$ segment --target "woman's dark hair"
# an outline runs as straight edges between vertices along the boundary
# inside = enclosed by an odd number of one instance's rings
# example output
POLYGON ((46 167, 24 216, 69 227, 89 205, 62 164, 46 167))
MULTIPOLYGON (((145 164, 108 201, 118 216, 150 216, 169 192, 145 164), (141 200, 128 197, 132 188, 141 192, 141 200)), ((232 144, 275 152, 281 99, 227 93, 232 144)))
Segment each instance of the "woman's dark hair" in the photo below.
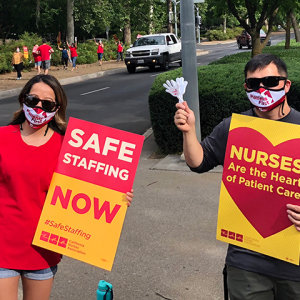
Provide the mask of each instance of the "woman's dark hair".
POLYGON ((66 117, 67 97, 62 86, 56 78, 50 75, 37 75, 30 79, 26 84, 20 93, 18 99, 21 108, 14 113, 12 121, 8 125, 22 124, 26 120, 25 115, 23 109, 23 103, 25 98, 27 94, 30 94, 31 89, 33 85, 37 83, 42 82, 46 84, 51 87, 55 94, 55 100, 60 107, 52 120, 48 123, 50 128, 59 134, 64 135, 66 130, 66 117))
POLYGON ((254 56, 253 58, 249 60, 245 67, 244 72, 245 78, 247 78, 247 73, 253 73, 257 70, 261 70, 267 67, 271 63, 275 64, 280 74, 288 78, 287 67, 285 63, 285 62, 278 57, 272 54, 269 54, 265 53, 267 54, 262 54, 254 56))

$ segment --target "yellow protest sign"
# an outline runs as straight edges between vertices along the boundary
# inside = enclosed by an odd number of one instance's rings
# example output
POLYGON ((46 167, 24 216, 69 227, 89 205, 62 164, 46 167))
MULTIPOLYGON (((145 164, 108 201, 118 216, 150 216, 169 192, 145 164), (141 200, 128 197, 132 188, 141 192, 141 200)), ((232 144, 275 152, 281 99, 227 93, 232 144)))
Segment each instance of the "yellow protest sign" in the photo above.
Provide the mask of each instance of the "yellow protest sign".
POLYGON ((144 138, 145 137, 134 134, 76 119, 70 118, 68 127, 60 155, 57 169, 53 176, 34 239, 33 244, 74 258, 111 271, 127 209, 126 192, 131 190, 144 138))
POLYGON ((226 151, 223 172, 218 216, 217 239, 232 244, 277 258, 294 264, 299 265, 300 240, 300 234, 288 218, 286 204, 300 205, 300 155, 298 150, 300 145, 300 127, 297 125, 241 115, 233 114, 231 122, 226 151))

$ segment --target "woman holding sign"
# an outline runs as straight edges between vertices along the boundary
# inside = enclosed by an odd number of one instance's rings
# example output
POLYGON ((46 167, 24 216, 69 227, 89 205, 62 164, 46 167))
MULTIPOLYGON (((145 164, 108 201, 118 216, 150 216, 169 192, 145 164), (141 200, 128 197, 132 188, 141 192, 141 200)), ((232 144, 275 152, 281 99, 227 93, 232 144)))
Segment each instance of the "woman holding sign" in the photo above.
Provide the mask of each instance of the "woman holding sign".
MULTIPOLYGON (((66 127, 66 115, 67 97, 61 85, 52 75, 38 75, 29 80, 19 95, 20 109, 14 113, 13 119, 8 126, 0 128, 0 243, 1 247, 0 258, 0 299, 17 299, 18 285, 21 276, 22 282, 24 299, 49 300, 54 276, 57 270, 57 265, 61 259, 61 255, 57 253, 32 245, 34 235, 52 177, 55 170, 66 127)), ((127 193, 128 207, 130 204, 133 196, 132 191, 127 193)))

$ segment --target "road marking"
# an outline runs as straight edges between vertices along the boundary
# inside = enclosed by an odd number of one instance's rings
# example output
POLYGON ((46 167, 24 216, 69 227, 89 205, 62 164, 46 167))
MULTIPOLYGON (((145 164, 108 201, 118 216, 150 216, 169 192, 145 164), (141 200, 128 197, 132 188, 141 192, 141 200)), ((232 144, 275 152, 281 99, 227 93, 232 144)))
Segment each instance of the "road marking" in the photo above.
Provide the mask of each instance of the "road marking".
POLYGON ((96 90, 81 94, 81 96, 96 92, 108 89, 111 87, 106 87, 101 89, 96 90))
POLYGON ((167 72, 161 72, 163 73, 155 74, 154 74, 149 77, 152 77, 157 76, 161 74, 165 73, 167 72))
POLYGON ((201 65, 201 63, 197 63, 197 65, 201 65))

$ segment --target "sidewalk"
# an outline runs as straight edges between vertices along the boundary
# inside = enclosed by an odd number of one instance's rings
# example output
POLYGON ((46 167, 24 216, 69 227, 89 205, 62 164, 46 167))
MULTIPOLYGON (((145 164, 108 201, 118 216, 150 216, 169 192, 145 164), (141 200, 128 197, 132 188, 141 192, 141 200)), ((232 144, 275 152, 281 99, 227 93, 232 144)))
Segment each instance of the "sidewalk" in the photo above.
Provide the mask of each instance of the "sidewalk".
POLYGON ((149 159, 151 155, 157 148, 152 134, 145 141, 134 184, 135 195, 132 205, 127 212, 113 268, 111 272, 106 271, 67 257, 63 258, 55 277, 51 300, 63 299, 70 300, 95 299, 96 290, 99 280, 103 279, 113 284, 114 288, 114 295, 117 300, 164 300, 223 300, 223 282, 222 273, 227 245, 216 240, 216 230, 221 174, 217 173, 196 174, 191 172, 179 171, 164 171, 155 169, 161 159, 149 159))

